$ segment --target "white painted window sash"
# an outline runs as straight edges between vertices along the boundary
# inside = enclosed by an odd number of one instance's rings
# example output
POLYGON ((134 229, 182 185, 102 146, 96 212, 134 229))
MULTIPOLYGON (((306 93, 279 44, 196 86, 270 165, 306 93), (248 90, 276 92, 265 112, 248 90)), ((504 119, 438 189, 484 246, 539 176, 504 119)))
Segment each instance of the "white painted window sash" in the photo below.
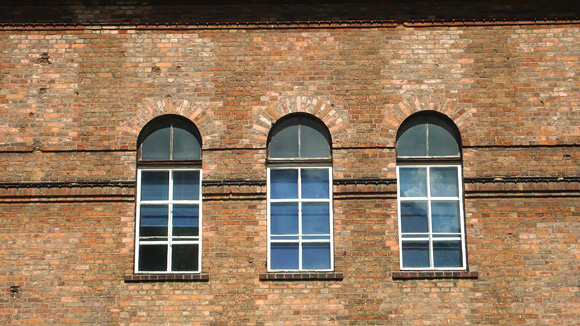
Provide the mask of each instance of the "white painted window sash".
POLYGON ((202 202, 202 169, 180 168, 172 168, 164 169, 152 168, 150 169, 138 169, 136 198, 137 196, 136 215, 135 244, 135 260, 134 269, 136 273, 147 273, 152 274, 173 273, 171 264, 172 252, 172 245, 198 245, 198 270, 194 271, 177 271, 177 273, 198 273, 201 271, 202 253, 202 202), (168 231, 167 236, 161 237, 140 237, 140 213, 141 207, 149 205, 168 205, 168 231), (176 205, 198 205, 199 225, 199 236, 173 236, 173 206, 176 205), (168 200, 150 201, 141 201, 142 172, 169 172, 168 195, 168 200), (173 188, 174 172, 186 171, 198 171, 199 175, 198 200, 173 200, 173 188), (167 245, 167 267, 165 271, 139 271, 140 249, 140 245, 167 245), (155 238, 165 238, 168 240, 151 240, 155 238))
POLYGON ((333 221, 332 192, 332 167, 276 167, 276 168, 267 168, 267 261, 268 271, 272 272, 283 271, 334 271, 333 221), (271 235, 271 203, 298 203, 298 234, 271 235), (302 203, 328 203, 329 211, 329 224, 330 234, 303 234, 302 229, 302 203), (278 199, 271 199, 271 179, 270 175, 271 171, 276 169, 293 170, 297 170, 298 198, 278 199), (306 170, 309 169, 324 169, 328 171, 328 198, 302 199, 302 181, 301 170, 306 170), (302 265, 302 243, 329 243, 330 253, 330 269, 304 269, 302 265), (299 265, 298 269, 292 269, 288 270, 282 269, 271 269, 271 243, 297 243, 299 252, 298 255, 299 265), (327 239, 308 239, 307 237, 330 237, 327 239), (298 239, 283 239, 283 237, 298 237, 298 239), (274 240, 273 237, 279 237, 274 240))
POLYGON ((399 237, 400 259, 400 270, 466 270, 467 266, 466 257, 464 206, 462 200, 463 193, 461 167, 460 165, 450 165, 434 164, 432 165, 407 165, 397 166, 396 170, 398 183, 397 190, 398 225, 399 237), (432 201, 445 201, 458 202, 459 209, 460 233, 434 233, 433 231, 431 208, 432 201), (429 232, 421 233, 403 233, 401 219, 401 203, 407 201, 423 201, 427 202, 427 212, 428 228, 429 232), (455 167, 457 171, 458 193, 458 197, 431 197, 431 190, 430 169, 438 167, 455 167), (426 180, 427 197, 401 197, 401 190, 400 169, 405 167, 420 168, 426 168, 426 180), (434 264, 434 254, 433 243, 442 241, 460 241, 462 266, 458 267, 436 267, 434 264), (420 268, 412 267, 403 267, 404 260, 403 249, 403 243, 408 241, 428 241, 429 249, 429 267, 420 268), (443 235, 439 238, 435 235, 443 235), (413 237, 403 237, 404 235, 413 237))

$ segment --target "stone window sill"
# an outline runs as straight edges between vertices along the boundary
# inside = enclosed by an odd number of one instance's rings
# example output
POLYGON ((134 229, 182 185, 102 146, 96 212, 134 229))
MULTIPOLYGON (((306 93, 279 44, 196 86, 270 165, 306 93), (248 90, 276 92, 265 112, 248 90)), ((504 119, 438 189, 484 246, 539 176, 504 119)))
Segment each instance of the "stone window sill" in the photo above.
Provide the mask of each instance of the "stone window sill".
POLYGON ((480 276, 478 272, 456 271, 403 271, 399 272, 392 272, 392 280, 399 280, 422 279, 476 279, 480 276))
POLYGON ((143 282, 209 282, 209 274, 205 273, 197 273, 195 274, 130 274, 124 276, 124 282, 128 283, 143 282))
POLYGON ((265 273, 259 274, 259 280, 262 281, 320 281, 342 281, 344 277, 343 273, 331 272, 273 272, 269 273, 265 273))

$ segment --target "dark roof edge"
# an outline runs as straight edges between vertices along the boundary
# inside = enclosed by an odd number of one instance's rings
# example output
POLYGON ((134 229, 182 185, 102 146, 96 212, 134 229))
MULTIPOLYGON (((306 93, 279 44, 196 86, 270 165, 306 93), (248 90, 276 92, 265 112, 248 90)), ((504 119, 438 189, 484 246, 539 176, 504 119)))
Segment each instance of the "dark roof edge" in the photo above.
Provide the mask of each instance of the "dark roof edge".
POLYGON ((401 26, 412 27, 492 26, 497 25, 503 26, 508 25, 548 25, 571 24, 580 24, 580 17, 573 18, 521 20, 517 19, 476 19, 468 20, 464 19, 414 20, 403 21, 389 20, 353 20, 319 21, 269 21, 235 22, 206 22, 184 23, 177 22, 155 23, 0 23, 0 29, 40 29, 44 28, 53 29, 68 29, 72 28, 83 29, 197 29, 274 29, 297 28, 360 28, 391 27, 401 26))

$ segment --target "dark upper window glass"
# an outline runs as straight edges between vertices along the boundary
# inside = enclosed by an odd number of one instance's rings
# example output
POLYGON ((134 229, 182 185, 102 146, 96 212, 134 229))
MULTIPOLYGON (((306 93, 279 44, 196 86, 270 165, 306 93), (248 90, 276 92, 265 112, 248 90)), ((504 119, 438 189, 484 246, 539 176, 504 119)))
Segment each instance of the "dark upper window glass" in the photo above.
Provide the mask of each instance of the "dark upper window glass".
POLYGON ((453 122, 442 115, 434 112, 428 113, 419 113, 412 116, 405 120, 399 129, 397 137, 397 157, 460 157, 460 142, 459 133, 453 122))
POLYGON ((139 138, 139 160, 201 160, 201 138, 199 132, 194 124, 186 119, 175 116, 165 116, 155 120, 146 127, 139 138))
POLYGON ((293 115, 282 119, 274 125, 271 131, 269 143, 268 147, 269 159, 327 159, 331 157, 331 142, 330 135, 327 128, 322 122, 315 118, 307 115, 293 115))

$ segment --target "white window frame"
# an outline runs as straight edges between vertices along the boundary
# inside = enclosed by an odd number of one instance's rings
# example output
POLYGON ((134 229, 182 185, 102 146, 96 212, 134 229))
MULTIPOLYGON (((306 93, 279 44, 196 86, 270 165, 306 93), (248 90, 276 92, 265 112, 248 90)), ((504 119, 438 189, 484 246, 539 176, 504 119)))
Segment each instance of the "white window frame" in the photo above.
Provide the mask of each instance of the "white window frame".
POLYGON ((202 227, 203 223, 202 218, 202 196, 201 192, 202 188, 202 169, 196 168, 138 168, 137 188, 135 246, 135 265, 134 267, 135 273, 160 274, 189 274, 200 273, 202 269, 202 227), (140 212, 142 204, 147 205, 168 205, 168 232, 167 241, 154 241, 140 240, 140 212), (194 239, 180 240, 176 237, 172 237, 173 223, 172 213, 174 204, 194 204, 198 205, 199 219, 199 235, 194 239), (169 172, 169 191, 168 200, 141 201, 141 184, 143 171, 150 172, 169 172), (173 200, 173 171, 183 172, 181 171, 199 171, 199 189, 198 200, 173 200), (166 271, 139 271, 139 256, 141 244, 150 244, 167 245, 168 249, 167 254, 167 267, 166 271), (198 270, 194 271, 171 271, 172 244, 198 244, 198 270))
POLYGON ((397 166, 396 172, 398 185, 397 190, 398 226, 399 237, 400 270, 449 270, 462 271, 467 269, 467 257, 465 237, 464 204, 463 206, 463 182, 461 165, 453 164, 434 164, 422 165, 409 164, 397 166), (414 238, 405 238, 404 241, 423 241, 428 240, 429 246, 429 259, 430 267, 421 268, 413 267, 403 267, 404 262, 403 247, 403 238, 401 218, 401 202, 405 201, 426 201, 428 213, 428 232, 414 238), (460 222, 460 235, 453 237, 437 237, 435 241, 433 235, 431 208, 431 201, 457 201, 459 205, 460 214, 459 218, 460 222), (454 167, 457 169, 458 193, 458 197, 437 197, 431 196, 430 177, 430 169, 439 167, 454 167), (401 197, 400 190, 401 192, 400 171, 401 168, 427 168, 426 184, 427 190, 427 197, 401 197), (433 243, 439 241, 449 241, 451 240, 455 241, 460 240, 462 260, 462 266, 458 267, 434 267, 433 243))
POLYGON ((291 166, 281 166, 277 167, 267 167, 267 249, 267 264, 269 272, 277 272, 288 271, 301 272, 314 271, 318 272, 329 271, 334 271, 334 261, 333 218, 332 167, 324 166, 301 167, 291 166), (298 234, 294 235, 298 237, 298 240, 271 240, 271 203, 298 203, 298 234), (301 238, 308 235, 302 234, 302 203, 328 203, 329 207, 329 228, 330 234, 315 234, 318 236, 329 236, 328 240, 313 239, 308 240, 301 238), (329 179, 328 185, 329 189, 329 196, 325 199, 303 199, 302 194, 301 175, 300 171, 308 169, 328 169, 329 179), (271 192, 271 182, 270 171, 276 169, 280 169, 289 170, 293 169, 298 170, 298 198, 292 199, 274 199, 270 198, 271 192), (302 243, 309 243, 329 243, 330 253, 330 269, 302 269, 302 243), (298 269, 271 269, 271 243, 282 243, 298 243, 299 253, 298 257, 299 261, 298 269))

